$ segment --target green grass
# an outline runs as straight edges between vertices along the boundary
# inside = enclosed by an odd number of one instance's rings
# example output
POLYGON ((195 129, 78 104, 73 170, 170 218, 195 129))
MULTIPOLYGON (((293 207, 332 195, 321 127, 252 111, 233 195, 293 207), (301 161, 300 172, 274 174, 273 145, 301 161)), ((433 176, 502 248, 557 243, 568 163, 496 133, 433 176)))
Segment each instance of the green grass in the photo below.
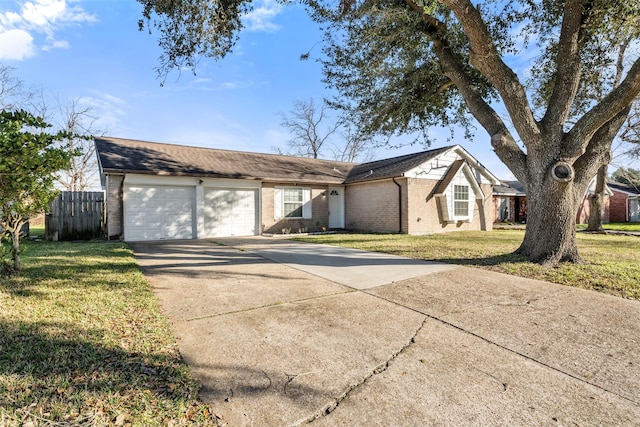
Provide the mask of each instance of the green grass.
POLYGON ((640 237, 633 236, 578 233, 577 239, 580 253, 585 262, 581 264, 563 263, 555 268, 546 268, 530 262, 513 254, 523 240, 524 230, 495 230, 490 232, 456 232, 422 236, 375 234, 339 234, 304 237, 295 239, 311 242, 331 244, 377 252, 382 252, 419 259, 437 261, 483 268, 519 276, 543 280, 570 286, 580 287, 627 298, 640 300, 640 237))
MULTIPOLYGON (((640 232, 640 222, 634 223, 613 223, 603 224, 603 228, 606 230, 616 231, 629 232, 640 232)), ((585 224, 579 224, 577 229, 586 229, 587 225, 585 224)))
POLYGON ((23 270, 20 277, 0 278, 0 425, 128 425, 139 426, 162 425, 216 425, 208 407, 198 400, 199 387, 181 358, 166 318, 160 314, 158 304, 134 259, 131 251, 125 244, 100 242, 78 243, 35 241, 25 240, 23 248, 23 270))

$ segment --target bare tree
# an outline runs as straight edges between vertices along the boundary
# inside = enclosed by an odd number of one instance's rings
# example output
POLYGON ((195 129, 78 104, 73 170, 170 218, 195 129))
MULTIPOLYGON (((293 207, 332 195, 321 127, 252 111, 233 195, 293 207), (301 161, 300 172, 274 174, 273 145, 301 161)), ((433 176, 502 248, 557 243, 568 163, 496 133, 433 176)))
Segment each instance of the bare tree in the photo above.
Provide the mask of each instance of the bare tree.
POLYGON ((331 104, 324 101, 321 105, 317 105, 312 98, 305 101, 295 101, 294 106, 289 115, 282 114, 282 120, 281 125, 289 130, 293 137, 288 143, 289 150, 285 152, 277 146, 272 149, 280 154, 316 158, 329 156, 336 160, 346 162, 353 162, 357 160, 365 161, 373 159, 376 145, 372 136, 361 133, 354 119, 354 111, 344 110, 334 122, 329 113, 333 108, 331 104))
POLYGON ((333 134, 337 132, 341 125, 340 119, 332 123, 329 114, 329 106, 324 101, 318 106, 311 97, 308 101, 298 100, 294 102, 294 106, 289 114, 282 114, 282 118, 281 125, 290 131, 292 138, 288 143, 290 149, 287 154, 304 157, 318 158, 323 148, 330 139, 333 134))
POLYGON ((95 124, 97 119, 91 106, 83 105, 79 99, 65 100, 58 97, 51 98, 47 97, 43 90, 27 87, 24 81, 15 76, 13 68, 0 64, 0 109, 10 110, 21 109, 26 109, 37 117, 41 117, 49 123, 54 123, 59 130, 66 132, 67 137, 59 141, 70 153, 81 151, 82 155, 71 158, 70 169, 58 172, 56 176, 56 182, 68 191, 84 191, 97 183, 98 175, 97 161, 92 136, 97 135, 104 135, 104 131, 96 129, 95 124))
POLYGON ((68 191, 84 191, 96 184, 98 179, 98 168, 93 136, 98 135, 103 135, 104 131, 96 129, 95 124, 97 119, 91 106, 83 105, 78 98, 70 101, 62 101, 57 98, 57 105, 60 118, 60 128, 72 135, 62 142, 70 152, 80 150, 82 155, 72 158, 70 168, 59 172, 56 178, 57 182, 68 191))
POLYGON ((15 110, 26 106, 34 96, 34 92, 26 86, 23 81, 14 75, 14 68, 0 64, 0 109, 9 110, 15 110))
POLYGON ((364 162, 373 160, 375 156, 376 147, 380 145, 376 143, 371 135, 364 134, 357 128, 357 122, 355 122, 348 117, 343 116, 342 123, 342 129, 341 133, 343 144, 334 144, 331 150, 333 154, 334 159, 345 162, 351 162, 360 161, 364 162))

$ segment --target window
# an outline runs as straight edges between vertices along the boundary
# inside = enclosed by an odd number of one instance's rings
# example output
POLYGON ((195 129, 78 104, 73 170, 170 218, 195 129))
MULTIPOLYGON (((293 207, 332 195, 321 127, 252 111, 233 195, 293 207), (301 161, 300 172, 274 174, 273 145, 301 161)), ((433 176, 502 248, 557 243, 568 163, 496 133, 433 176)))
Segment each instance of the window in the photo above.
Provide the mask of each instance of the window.
POLYGON ((469 217, 469 186, 463 185, 454 185, 454 217, 469 217))
POLYGON ((303 188, 284 188, 283 191, 283 216, 291 218, 302 218, 303 214, 303 188))
POLYGON ((274 194, 274 215, 275 219, 290 218, 301 218, 308 219, 312 217, 311 210, 311 189, 306 187, 276 187, 274 194))

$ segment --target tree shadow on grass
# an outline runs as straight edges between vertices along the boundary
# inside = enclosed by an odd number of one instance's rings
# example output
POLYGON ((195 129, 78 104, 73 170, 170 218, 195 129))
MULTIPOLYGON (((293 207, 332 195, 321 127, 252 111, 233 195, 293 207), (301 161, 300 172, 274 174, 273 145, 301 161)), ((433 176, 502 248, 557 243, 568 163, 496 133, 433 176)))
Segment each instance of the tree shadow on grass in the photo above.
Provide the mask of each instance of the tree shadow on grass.
POLYGON ((25 408, 40 408, 41 412, 48 413, 53 421, 62 421, 65 415, 72 413, 81 414, 97 410, 103 411, 109 419, 118 414, 109 411, 126 410, 137 405, 147 405, 155 399, 162 406, 172 407, 172 403, 192 399, 197 395, 197 386, 188 374, 176 350, 145 354, 130 352, 118 346, 109 347, 100 342, 107 331, 81 329, 69 323, 57 322, 28 322, 0 319, 0 408, 9 413, 25 412, 25 408), (107 400, 118 401, 120 406, 106 404, 107 400))
POLYGON ((523 263, 529 263, 526 257, 513 253, 509 253, 505 254, 501 254, 487 257, 467 258, 444 257, 440 258, 435 257, 424 260, 447 263, 451 264, 469 266, 480 266, 484 267, 495 266, 499 266, 504 264, 523 263))

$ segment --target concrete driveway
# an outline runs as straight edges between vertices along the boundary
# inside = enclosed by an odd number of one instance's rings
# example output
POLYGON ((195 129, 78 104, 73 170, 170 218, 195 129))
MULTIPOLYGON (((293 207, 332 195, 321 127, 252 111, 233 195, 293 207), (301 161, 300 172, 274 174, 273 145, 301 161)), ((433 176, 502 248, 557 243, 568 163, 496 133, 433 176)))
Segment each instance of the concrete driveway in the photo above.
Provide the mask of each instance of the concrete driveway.
POLYGON ((586 425, 640 425, 640 303, 593 292, 481 270, 319 245, 258 237, 201 241, 181 241, 132 244, 137 259, 173 325, 181 353, 202 385, 202 398, 210 403, 222 426, 295 426, 309 423, 322 426, 531 425, 551 426, 586 425))

